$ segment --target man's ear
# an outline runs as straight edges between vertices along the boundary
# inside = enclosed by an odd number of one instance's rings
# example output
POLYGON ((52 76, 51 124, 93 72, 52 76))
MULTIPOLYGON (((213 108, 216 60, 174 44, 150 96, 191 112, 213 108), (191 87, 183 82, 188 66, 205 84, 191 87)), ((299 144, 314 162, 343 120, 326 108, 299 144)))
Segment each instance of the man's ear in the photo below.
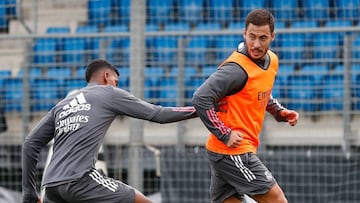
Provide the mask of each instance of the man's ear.
POLYGON ((109 84, 108 81, 109 81, 110 73, 108 71, 104 71, 103 73, 103 77, 105 85, 109 84))

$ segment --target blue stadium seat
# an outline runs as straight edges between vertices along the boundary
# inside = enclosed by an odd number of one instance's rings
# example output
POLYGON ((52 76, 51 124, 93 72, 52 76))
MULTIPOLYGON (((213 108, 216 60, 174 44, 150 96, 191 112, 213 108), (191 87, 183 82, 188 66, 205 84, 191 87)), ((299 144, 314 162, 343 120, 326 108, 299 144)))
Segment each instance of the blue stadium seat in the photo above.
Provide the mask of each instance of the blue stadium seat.
POLYGON ((185 91, 186 105, 192 105, 191 100, 195 91, 199 88, 206 79, 206 77, 199 75, 193 75, 195 76, 191 76, 189 80, 186 81, 185 86, 186 87, 185 91))
MULTIPOLYGON (((275 80, 274 85, 272 91, 272 95, 273 97, 278 99, 279 98, 284 98, 286 94, 285 90, 286 84, 284 82, 284 77, 277 76, 275 80)), ((282 104, 284 105, 283 102, 282 104)))
POLYGON ((51 26, 47 28, 46 31, 47 34, 59 34, 70 33, 70 27, 66 26, 51 26))
POLYGON ((202 67, 201 71, 201 75, 207 78, 208 77, 213 73, 217 71, 217 67, 215 66, 206 66, 202 67))
POLYGON ((360 74, 357 74, 356 76, 356 80, 354 81, 356 81, 354 89, 353 89, 355 93, 354 94, 355 101, 354 102, 354 109, 359 110, 360 110, 360 74))
POLYGON ((45 78, 37 78, 35 79, 34 79, 31 85, 31 91, 32 105, 31 109, 34 111, 47 111, 53 107, 56 103, 60 97, 59 91, 60 86, 57 79, 45 78))
POLYGON ((329 63, 334 63, 338 62, 335 60, 339 60, 339 55, 338 50, 341 50, 340 45, 341 47, 341 42, 339 38, 339 34, 334 32, 330 32, 328 33, 315 33, 313 37, 313 45, 312 43, 313 49, 313 57, 322 60, 326 61, 329 63))
POLYGON ((350 27, 352 26, 352 22, 349 20, 330 20, 325 23, 325 27, 350 27))
POLYGON ((84 67, 82 68, 80 68, 76 70, 75 77, 82 78, 86 79, 85 78, 86 68, 84 67))
POLYGON ((203 13, 204 15, 204 1, 202 0, 174 0, 175 4, 175 6, 177 6, 179 10, 179 18, 181 22, 184 22, 192 24, 190 25, 195 25, 198 23, 199 23, 203 22, 204 18, 203 13))
POLYGON ((300 21, 299 20, 295 21, 292 21, 290 25, 291 28, 314 28, 319 27, 318 22, 314 20, 304 20, 300 21))
POLYGON ((147 21, 151 23, 158 24, 166 24, 170 22, 171 21, 171 17, 173 6, 172 1, 168 0, 147 0, 147 21))
POLYGON ((9 77, 11 76, 12 72, 11 70, 0 70, 0 78, 4 78, 9 77))
POLYGON ((163 106, 176 106, 176 102, 178 95, 177 89, 178 87, 177 83, 177 79, 178 78, 174 77, 169 76, 171 77, 165 77, 161 78, 159 86, 160 87, 159 98, 159 104, 163 106))
POLYGON ((212 31, 221 30, 222 28, 221 24, 216 22, 213 22, 209 23, 198 23, 196 27, 193 29, 196 31, 208 31, 206 30, 212 31))
POLYGON ((287 77, 290 75, 295 74, 295 66, 288 64, 280 64, 279 67, 277 75, 277 77, 281 78, 282 81, 285 85, 287 82, 287 77))
MULTIPOLYGON (((355 38, 352 43, 352 58, 356 60, 360 59, 360 34, 358 34, 355 38)), ((360 64, 360 61, 356 62, 359 64, 360 64)))
POLYGON ((60 85, 61 84, 62 84, 64 80, 64 79, 69 78, 72 76, 72 72, 71 68, 65 67, 61 67, 63 68, 48 68, 45 75, 47 76, 45 77, 52 79, 56 79, 60 85))
MULTIPOLYGON (((197 74, 198 71, 196 67, 192 66, 187 66, 189 67, 184 67, 184 79, 185 81, 189 79, 193 76, 197 74)), ((176 77, 174 76, 178 76, 179 72, 179 68, 177 67, 172 67, 170 71, 170 75, 176 77)))
POLYGON ((279 58, 282 59, 286 60, 292 64, 300 64, 302 63, 305 56, 306 51, 307 41, 305 33, 286 33, 279 36, 279 58))
POLYGON ((189 23, 181 22, 177 22, 173 23, 168 23, 164 25, 164 31, 190 31, 190 25, 189 23))
MULTIPOLYGON (((114 64, 128 65, 129 64, 130 44, 130 39, 127 37, 118 37, 116 38, 110 38, 108 42, 107 40, 108 45, 106 49, 106 57, 108 61, 114 64)), ((126 32, 128 31, 128 27, 123 25, 117 25, 115 26, 111 26, 105 27, 104 32, 126 32)), ((102 39, 100 43, 104 42, 102 39)))
MULTIPOLYGON (((95 38, 93 37, 85 38, 85 37, 81 39, 84 39, 85 41, 86 57, 90 59, 91 60, 99 58, 100 40, 99 38, 95 38)), ((76 34, 88 34, 97 33, 99 32, 99 28, 97 26, 93 25, 85 25, 81 26, 78 26, 75 31, 76 34)))
POLYGON ((301 68, 301 74, 308 75, 313 75, 316 84, 319 85, 321 84, 321 81, 324 76, 330 73, 330 70, 328 66, 326 65, 306 65, 301 68))
POLYGON ((6 15, 7 19, 14 19, 16 18, 18 14, 17 13, 17 7, 19 4, 18 5, 17 0, 8 0, 4 1, 6 2, 6 15))
POLYGON ((163 37, 155 37, 153 41, 153 47, 150 48, 153 50, 153 61, 161 65, 163 64, 166 65, 173 65, 177 64, 177 60, 176 56, 178 45, 178 37, 165 36, 163 37))
POLYGON ((336 9, 337 18, 342 19, 347 19, 351 20, 360 18, 359 14, 360 0, 335 0, 334 3, 335 4, 334 6, 336 9))
POLYGON ((243 22, 230 22, 228 25, 227 30, 240 30, 240 31, 244 30, 245 26, 245 23, 243 22))
POLYGON ((312 111, 316 111, 318 107, 317 106, 316 101, 318 98, 319 94, 314 87, 316 87, 315 79, 313 75, 301 75, 296 74, 292 75, 289 75, 287 79, 287 89, 286 94, 289 101, 286 106, 290 109, 293 109, 307 111, 307 112, 312 111))
POLYGON ((37 40, 36 40, 33 48, 34 54, 34 62, 36 66, 41 67, 50 67, 55 66, 57 50, 56 43, 55 39, 47 38, 41 38, 37 40))
POLYGON ((224 60, 228 57, 229 57, 232 52, 236 50, 238 45, 243 39, 242 35, 217 35, 215 38, 215 46, 214 44, 215 50, 215 55, 216 61, 218 64, 224 60))
MULTIPOLYGON (((42 75, 42 69, 37 67, 29 67, 29 76, 30 80, 32 80, 36 78, 40 78, 42 75)), ((25 72, 24 68, 22 68, 17 72, 16 77, 23 78, 24 76, 24 70, 25 72)))
POLYGON ((320 110, 324 111, 335 110, 339 110, 337 111, 343 110, 344 89, 344 79, 343 74, 329 74, 324 76, 322 81, 321 88, 322 103, 321 104, 320 110))
POLYGON ((209 51, 211 47, 211 44, 209 38, 205 36, 192 36, 189 40, 188 44, 186 46, 185 52, 186 64, 191 66, 194 65, 204 64, 208 64, 209 61, 211 61, 209 55, 209 51))
POLYGON ((271 1, 271 7, 273 10, 274 17, 279 21, 283 21, 283 22, 287 21, 291 21, 294 19, 298 19, 299 17, 297 11, 299 6, 297 0, 275 0, 271 1))
POLYGON ((0 30, 7 30, 8 28, 8 22, 9 22, 7 18, 6 6, 6 2, 5 0, 1 0, 0 3, 0 30))
POLYGON ((101 27, 103 27, 107 26, 111 24, 112 2, 113 1, 105 0, 89 0, 88 3, 88 23, 89 25, 93 25, 101 27))
POLYGON ((10 77, 12 78, 5 78, 4 81, 3 105, 3 107, 4 112, 20 112, 22 109, 22 102, 24 98, 23 96, 24 94, 23 79, 21 78, 14 78, 10 77))
POLYGON ((66 78, 64 79, 63 90, 61 93, 64 97, 65 96, 69 93, 74 90, 79 89, 86 86, 87 85, 86 81, 84 77, 75 77, 70 78, 66 78))
POLYGON ((119 87, 124 89, 129 90, 130 78, 130 68, 125 67, 122 67, 118 68, 118 70, 120 75, 119 77, 119 81, 118 85, 119 87))
POLYGON ((112 12, 115 17, 112 20, 112 24, 117 25, 121 24, 122 25, 129 25, 130 19, 131 0, 112 0, 112 8, 113 8, 112 12))
POLYGON ((265 8, 267 7, 266 0, 259 0, 255 1, 239 1, 240 3, 240 5, 236 5, 240 7, 240 15, 242 19, 241 20, 245 19, 245 18, 249 13, 251 11, 255 9, 261 8, 265 8))
POLYGON ((86 42, 84 38, 66 38, 65 40, 64 38, 63 51, 64 53, 62 59, 63 65, 66 67, 75 67, 77 68, 83 66, 87 62, 86 58, 87 46, 86 42))
POLYGON ((233 15, 232 15, 234 11, 234 1, 232 0, 220 0, 222 1, 216 0, 209 0, 208 3, 207 7, 209 11, 208 10, 209 16, 209 21, 212 22, 218 22, 222 24, 225 24, 233 21, 233 15))
POLYGON ((165 72, 164 68, 160 67, 146 67, 144 71, 145 77, 144 94, 144 98, 147 99, 151 99, 158 98, 159 94, 159 83, 161 78, 165 75, 165 72))
POLYGON ((305 14, 304 18, 307 20, 328 20, 330 16, 329 10, 330 5, 330 1, 328 0, 316 0, 318 1, 310 0, 304 0, 303 3, 303 9, 305 10, 305 14))

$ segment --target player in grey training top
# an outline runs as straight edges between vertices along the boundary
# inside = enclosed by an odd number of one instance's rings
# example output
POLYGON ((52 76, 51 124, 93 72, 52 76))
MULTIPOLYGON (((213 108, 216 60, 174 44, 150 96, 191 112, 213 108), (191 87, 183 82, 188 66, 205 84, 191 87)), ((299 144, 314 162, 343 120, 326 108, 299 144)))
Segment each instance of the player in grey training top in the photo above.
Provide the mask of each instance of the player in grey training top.
POLYGON ((23 146, 22 159, 22 170, 23 203, 34 203, 39 201, 36 189, 36 166, 41 148, 54 138, 53 156, 45 174, 43 185, 46 189, 44 202, 97 202, 119 202, 140 203, 151 202, 144 195, 135 189, 119 181, 101 175, 94 167, 99 147, 102 143, 107 130, 117 115, 125 115, 135 118, 147 120, 158 123, 168 123, 197 117, 194 107, 164 107, 151 104, 137 98, 128 92, 117 87, 119 73, 114 66, 103 60, 96 60, 89 64, 86 71, 87 86, 67 96, 46 114, 25 139, 23 146))

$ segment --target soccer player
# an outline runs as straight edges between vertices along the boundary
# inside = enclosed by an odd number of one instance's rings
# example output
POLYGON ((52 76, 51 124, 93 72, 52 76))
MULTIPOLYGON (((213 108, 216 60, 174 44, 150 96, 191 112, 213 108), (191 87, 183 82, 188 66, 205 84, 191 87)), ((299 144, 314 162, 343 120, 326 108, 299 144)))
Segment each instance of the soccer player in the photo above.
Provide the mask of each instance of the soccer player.
POLYGON ((207 152, 211 167, 211 178, 210 195, 213 203, 241 203, 243 195, 247 194, 260 203, 286 203, 287 199, 271 173, 261 161, 256 154, 259 143, 259 135, 262 128, 264 118, 267 111, 275 117, 277 121, 286 121, 292 126, 296 125, 299 116, 296 111, 285 109, 271 94, 273 85, 278 69, 278 58, 273 52, 269 50, 270 44, 275 38, 274 27, 274 16, 265 9, 257 9, 249 13, 246 19, 244 33, 245 43, 240 43, 238 47, 195 92, 192 99, 193 104, 201 120, 210 132, 206 144, 207 152))
POLYGON ((50 141, 54 139, 52 158, 44 175, 43 185, 45 189, 44 203, 83 203, 96 202, 147 203, 152 202, 140 192, 132 187, 127 185, 120 181, 107 177, 95 169, 95 163, 99 148, 110 125, 117 115, 123 115, 135 118, 142 119, 158 123, 169 123, 197 117, 194 107, 164 107, 151 104, 137 98, 128 92, 117 87, 119 74, 116 68, 105 60, 95 60, 88 65, 86 71, 87 86, 70 94, 51 109, 32 130, 24 140, 22 154, 22 175, 23 203, 33 203, 40 202, 36 189, 35 173, 39 154, 42 148, 50 141))

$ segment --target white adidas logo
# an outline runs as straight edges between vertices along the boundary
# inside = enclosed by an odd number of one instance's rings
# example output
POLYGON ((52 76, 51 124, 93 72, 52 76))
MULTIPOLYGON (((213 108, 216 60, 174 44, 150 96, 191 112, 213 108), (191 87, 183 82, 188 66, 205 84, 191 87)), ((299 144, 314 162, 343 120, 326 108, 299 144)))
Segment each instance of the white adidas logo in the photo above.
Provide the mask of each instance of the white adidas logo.
POLYGON ((73 100, 68 103, 70 104, 65 105, 63 108, 63 110, 66 110, 72 107, 74 107, 78 105, 86 103, 86 100, 82 92, 76 96, 73 100))
POLYGON ((64 111, 60 112, 59 117, 60 119, 65 116, 69 115, 70 113, 74 113, 80 111, 87 111, 91 109, 91 104, 88 104, 83 93, 79 93, 81 94, 76 95, 74 99, 73 99, 67 104, 62 108, 63 110, 64 111))

